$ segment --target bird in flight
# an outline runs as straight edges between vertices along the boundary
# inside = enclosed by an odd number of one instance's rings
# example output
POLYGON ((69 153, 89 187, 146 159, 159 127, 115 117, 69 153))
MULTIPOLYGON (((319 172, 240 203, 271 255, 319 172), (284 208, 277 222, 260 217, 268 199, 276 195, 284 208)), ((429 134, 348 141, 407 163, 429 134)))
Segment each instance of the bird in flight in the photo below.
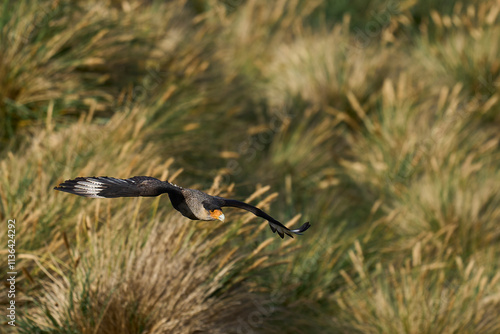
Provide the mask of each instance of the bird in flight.
POLYGON ((146 176, 135 176, 127 179, 120 179, 109 177, 80 177, 63 182, 53 189, 85 197, 98 198, 139 197, 154 197, 162 194, 167 193, 174 208, 180 212, 183 216, 193 220, 202 220, 206 221, 217 220, 224 221, 225 217, 222 211, 221 207, 237 207, 248 211, 259 217, 263 218, 267 220, 273 233, 277 232, 282 239, 285 234, 293 238, 292 233, 300 235, 310 227, 309 221, 297 229, 291 230, 258 208, 244 202, 239 201, 216 196, 212 196, 198 190, 185 188, 176 185, 169 182, 146 176))

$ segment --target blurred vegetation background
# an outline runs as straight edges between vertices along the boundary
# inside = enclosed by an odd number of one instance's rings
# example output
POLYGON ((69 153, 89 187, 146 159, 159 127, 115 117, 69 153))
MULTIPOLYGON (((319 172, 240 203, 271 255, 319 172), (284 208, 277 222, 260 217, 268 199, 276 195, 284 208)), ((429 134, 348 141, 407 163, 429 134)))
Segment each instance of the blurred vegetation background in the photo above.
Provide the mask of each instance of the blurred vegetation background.
MULTIPOLYGON (((29 333, 500 333, 500 1, 373 0, 369 1, 287 0, 270 2, 251 0, 85 0, 3 0, 0 9, 0 216, 5 227, 8 219, 16 219, 17 280, 16 285, 17 328, 2 326, 2 330, 29 333), (288 240, 278 239, 262 220, 244 212, 228 210, 226 224, 187 221, 171 208, 168 198, 92 200, 55 192, 51 189, 64 179, 96 175, 123 177, 148 175, 259 205, 289 226, 309 220, 313 226, 304 236, 288 240)), ((7 233, 0 234, 0 256, 7 258, 7 233)), ((0 286, 1 309, 8 304, 7 285, 0 286)), ((5 283, 6 269, 0 275, 5 283)))

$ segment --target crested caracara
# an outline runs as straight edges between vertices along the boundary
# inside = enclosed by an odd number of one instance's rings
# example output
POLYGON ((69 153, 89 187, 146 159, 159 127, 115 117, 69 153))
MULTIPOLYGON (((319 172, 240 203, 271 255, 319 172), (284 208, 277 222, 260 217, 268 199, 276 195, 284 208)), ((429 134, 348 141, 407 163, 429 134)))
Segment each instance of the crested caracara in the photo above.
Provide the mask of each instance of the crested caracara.
POLYGON ((237 207, 248 211, 259 217, 266 219, 268 222, 272 231, 278 233, 282 239, 285 234, 293 238, 292 233, 300 235, 310 227, 309 221, 297 229, 291 230, 258 208, 240 201, 209 195, 199 190, 183 188, 171 183, 167 181, 162 181, 152 177, 142 176, 136 176, 128 179, 119 179, 108 177, 79 177, 75 179, 65 181, 53 189, 85 197, 98 198, 135 197, 143 196, 146 197, 152 197, 167 193, 174 208, 180 212, 183 216, 193 220, 203 220, 205 221, 216 220, 224 221, 225 217, 221 209, 223 207, 237 207))

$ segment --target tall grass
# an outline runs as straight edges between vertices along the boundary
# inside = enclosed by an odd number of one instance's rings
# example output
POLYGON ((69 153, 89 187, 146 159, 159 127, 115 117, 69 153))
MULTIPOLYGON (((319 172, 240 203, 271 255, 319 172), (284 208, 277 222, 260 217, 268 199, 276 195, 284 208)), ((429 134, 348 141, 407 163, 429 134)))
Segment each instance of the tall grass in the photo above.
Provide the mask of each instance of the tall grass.
MULTIPOLYGON (((140 213, 142 204, 136 203, 115 213, 99 231, 94 229, 92 219, 87 219, 91 226, 80 230, 81 245, 68 245, 68 251, 73 259, 70 267, 62 267, 57 263, 53 263, 55 274, 51 281, 44 283, 38 306, 28 316, 23 328, 26 332, 43 331, 55 332, 106 333, 169 332, 190 333, 201 331, 220 333, 235 332, 249 313, 254 312, 266 302, 261 296, 252 294, 249 287, 240 280, 253 271, 251 267, 264 267, 269 257, 279 255, 278 251, 267 251, 265 245, 245 256, 234 248, 228 252, 228 245, 221 247, 230 232, 205 224, 196 227, 183 221, 174 213, 166 214, 166 210, 162 209, 150 219, 140 213), (129 220, 130 210, 135 210, 138 218, 129 220), (248 267, 242 267, 239 263, 245 263, 248 267)), ((244 242, 256 235, 250 232, 239 242, 244 242)))
MULTIPOLYGON (((57 2, 43 0, 4 4, 1 16, 0 111, 4 131, 0 167, 0 218, 17 220, 19 328, 24 332, 175 333, 181 332, 250 333, 495 333, 499 331, 500 184, 498 26, 499 4, 494 1, 431 4, 427 1, 370 2, 366 4, 292 1, 274 2, 164 1, 57 2), (134 176, 149 175, 213 193, 250 201, 291 226, 305 219, 313 224, 304 236, 284 241, 271 234, 265 223, 246 212, 226 210, 227 223, 189 222, 172 209, 167 198, 91 200, 52 191, 57 182, 82 175, 134 176), (39 6, 52 10, 40 17, 39 6)), ((0 304, 9 302, 2 289, 0 304)))
MULTIPOLYGON (((43 0, 35 1, 4 2, 0 20, 0 60, 0 92, 1 96, 0 113, 2 120, 2 140, 13 137, 14 133, 41 122, 48 114, 49 102, 55 103, 52 116, 57 122, 69 116, 77 116, 92 107, 97 116, 110 117, 112 109, 131 99, 135 101, 142 95, 131 89, 145 81, 151 72, 149 60, 155 59, 155 52, 166 49, 170 52, 171 44, 176 38, 175 33, 168 41, 158 34, 171 21, 180 22, 183 16, 183 7, 166 5, 139 11, 122 11, 101 2, 84 2, 43 0), (152 17, 151 12, 162 13, 161 17, 152 17)), ((178 31, 182 31, 182 26, 177 26, 178 31)))

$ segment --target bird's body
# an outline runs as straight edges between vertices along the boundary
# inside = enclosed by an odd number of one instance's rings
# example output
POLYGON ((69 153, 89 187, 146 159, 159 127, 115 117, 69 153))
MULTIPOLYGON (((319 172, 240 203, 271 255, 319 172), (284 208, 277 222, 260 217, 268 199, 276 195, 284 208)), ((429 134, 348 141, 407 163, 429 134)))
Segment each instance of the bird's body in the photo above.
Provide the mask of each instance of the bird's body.
POLYGON ((300 235, 311 226, 307 222, 297 229, 291 230, 258 208, 240 201, 210 195, 198 190, 185 188, 180 187, 167 181, 162 181, 152 177, 144 176, 136 176, 128 179, 119 179, 108 177, 80 177, 72 180, 68 180, 53 189, 85 197, 100 198, 135 197, 152 197, 167 193, 174 208, 180 212, 183 216, 193 220, 219 220, 224 221, 225 217, 221 209, 223 207, 237 207, 251 212, 257 216, 266 219, 269 223, 271 230, 278 233, 282 239, 285 233, 292 238, 292 233, 300 235))

